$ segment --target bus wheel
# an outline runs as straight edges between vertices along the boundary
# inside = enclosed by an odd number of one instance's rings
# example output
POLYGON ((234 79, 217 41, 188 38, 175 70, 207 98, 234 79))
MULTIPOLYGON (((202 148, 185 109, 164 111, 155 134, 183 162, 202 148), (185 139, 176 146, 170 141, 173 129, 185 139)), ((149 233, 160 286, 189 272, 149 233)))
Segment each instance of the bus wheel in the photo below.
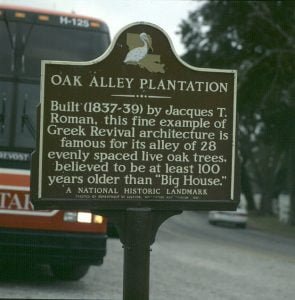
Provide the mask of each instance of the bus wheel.
POLYGON ((57 265, 53 264, 55 265, 50 265, 53 275, 57 278, 62 280, 66 280, 73 281, 78 280, 85 276, 88 271, 89 267, 88 265, 65 264, 59 264, 57 265))

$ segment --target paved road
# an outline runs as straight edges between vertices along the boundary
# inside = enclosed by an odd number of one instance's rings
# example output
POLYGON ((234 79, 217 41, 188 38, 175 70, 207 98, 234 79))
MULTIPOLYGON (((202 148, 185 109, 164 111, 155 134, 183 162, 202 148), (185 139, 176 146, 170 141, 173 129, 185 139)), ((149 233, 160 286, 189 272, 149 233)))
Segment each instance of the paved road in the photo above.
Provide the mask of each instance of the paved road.
MULTIPOLYGON (((213 300, 254 300, 294 299, 295 291, 294 279, 295 275, 295 240, 281 237, 250 229, 239 229, 224 227, 217 227, 209 225, 207 221, 207 214, 191 212, 186 212, 167 221, 161 227, 151 253, 151 267, 150 300, 196 300, 200 299, 213 300)), ((108 244, 108 254, 102 267, 92 267, 87 275, 81 280, 77 282, 65 282, 54 280, 45 266, 33 267, 27 267, 18 266, 11 269, 0 269, 0 297, 18 298, 85 299, 122 299, 122 291, 123 249, 118 239, 109 239, 108 244)))

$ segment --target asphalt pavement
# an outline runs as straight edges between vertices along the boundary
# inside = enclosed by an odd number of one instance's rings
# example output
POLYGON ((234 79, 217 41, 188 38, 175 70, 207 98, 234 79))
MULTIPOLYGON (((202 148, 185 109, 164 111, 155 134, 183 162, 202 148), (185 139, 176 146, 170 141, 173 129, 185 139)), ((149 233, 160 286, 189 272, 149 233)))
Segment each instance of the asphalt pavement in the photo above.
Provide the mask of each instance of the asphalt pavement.
MULTIPOLYGON (((209 225, 207 218, 207 213, 185 212, 168 220, 160 227, 155 242, 152 246, 150 270, 150 300, 232 300, 257 300, 293 300, 295 293, 294 279, 295 275, 295 239, 283 237, 250 228, 244 229, 239 229, 231 227, 209 225)), ((5 266, 0 269, 0 297, 4 298, 51 299, 122 299, 123 271, 123 250, 119 239, 108 239, 108 252, 103 265, 99 267, 91 267, 89 272, 84 278, 77 282, 67 282, 59 281, 53 278, 46 266, 36 266, 29 264, 23 265, 5 266)))

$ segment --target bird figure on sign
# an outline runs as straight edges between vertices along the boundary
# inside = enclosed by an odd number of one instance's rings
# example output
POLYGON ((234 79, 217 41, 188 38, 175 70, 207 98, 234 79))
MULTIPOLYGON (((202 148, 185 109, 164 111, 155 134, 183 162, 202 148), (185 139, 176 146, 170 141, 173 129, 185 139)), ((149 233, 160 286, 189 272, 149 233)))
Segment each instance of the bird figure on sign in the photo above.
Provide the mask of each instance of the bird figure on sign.
POLYGON ((151 40, 147 34, 143 32, 139 35, 140 39, 143 43, 143 45, 144 46, 131 49, 127 54, 125 58, 124 63, 129 64, 137 64, 148 54, 148 50, 151 49, 153 52, 152 44, 151 40))

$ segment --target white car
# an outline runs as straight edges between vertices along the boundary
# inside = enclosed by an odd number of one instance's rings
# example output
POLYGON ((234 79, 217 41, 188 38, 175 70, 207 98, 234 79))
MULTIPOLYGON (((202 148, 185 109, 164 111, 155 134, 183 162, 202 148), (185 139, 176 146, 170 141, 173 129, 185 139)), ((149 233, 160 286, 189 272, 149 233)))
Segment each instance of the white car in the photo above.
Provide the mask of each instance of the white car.
POLYGON ((208 217, 209 223, 214 225, 219 224, 232 224, 238 227, 242 228, 246 228, 247 224, 248 216, 247 210, 244 208, 238 207, 236 211, 210 211, 208 217))

